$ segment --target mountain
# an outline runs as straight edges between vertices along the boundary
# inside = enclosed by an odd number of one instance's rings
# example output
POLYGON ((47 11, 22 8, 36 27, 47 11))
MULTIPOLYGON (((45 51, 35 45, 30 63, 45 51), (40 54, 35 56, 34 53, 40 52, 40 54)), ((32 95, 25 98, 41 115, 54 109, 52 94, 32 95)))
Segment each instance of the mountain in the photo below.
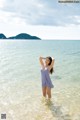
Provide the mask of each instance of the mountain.
POLYGON ((31 36, 31 35, 24 33, 22 33, 15 36, 12 36, 7 38, 4 34, 0 34, 0 39, 33 39, 40 40, 40 38, 35 36, 31 36))
POLYGON ((10 37, 7 39, 41 39, 35 36, 32 36, 28 34, 24 33, 20 33, 22 34, 19 34, 15 36, 10 37))
POLYGON ((1 33, 0 35, 0 39, 6 39, 6 36, 5 35, 1 33))

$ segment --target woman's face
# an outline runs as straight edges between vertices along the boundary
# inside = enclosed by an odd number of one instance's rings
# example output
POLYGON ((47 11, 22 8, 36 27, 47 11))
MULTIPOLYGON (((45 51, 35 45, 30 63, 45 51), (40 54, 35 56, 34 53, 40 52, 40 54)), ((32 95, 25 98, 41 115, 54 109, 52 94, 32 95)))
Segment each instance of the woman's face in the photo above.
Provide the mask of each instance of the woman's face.
POLYGON ((45 62, 47 66, 48 66, 48 65, 50 61, 47 57, 45 62))

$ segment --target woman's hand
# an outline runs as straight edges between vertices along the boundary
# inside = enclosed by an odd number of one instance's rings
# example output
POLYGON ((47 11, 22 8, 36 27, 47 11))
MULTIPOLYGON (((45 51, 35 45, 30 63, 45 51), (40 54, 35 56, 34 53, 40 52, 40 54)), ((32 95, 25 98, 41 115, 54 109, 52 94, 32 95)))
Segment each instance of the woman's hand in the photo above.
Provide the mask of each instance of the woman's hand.
POLYGON ((41 59, 45 59, 47 58, 41 57, 39 58, 41 59))
POLYGON ((55 60, 53 56, 52 59, 53 60, 55 60))

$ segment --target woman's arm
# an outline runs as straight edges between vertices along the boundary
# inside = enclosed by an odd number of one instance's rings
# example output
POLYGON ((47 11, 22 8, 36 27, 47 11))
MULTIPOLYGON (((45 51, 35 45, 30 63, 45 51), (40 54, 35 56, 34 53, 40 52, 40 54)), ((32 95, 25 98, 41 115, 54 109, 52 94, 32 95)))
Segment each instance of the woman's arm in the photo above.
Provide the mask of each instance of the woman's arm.
POLYGON ((45 67, 43 60, 43 59, 47 59, 46 58, 40 57, 39 60, 42 67, 45 67))
POLYGON ((55 60, 52 56, 52 62, 50 66, 49 65, 49 70, 52 70, 50 69, 54 66, 54 62, 55 60))

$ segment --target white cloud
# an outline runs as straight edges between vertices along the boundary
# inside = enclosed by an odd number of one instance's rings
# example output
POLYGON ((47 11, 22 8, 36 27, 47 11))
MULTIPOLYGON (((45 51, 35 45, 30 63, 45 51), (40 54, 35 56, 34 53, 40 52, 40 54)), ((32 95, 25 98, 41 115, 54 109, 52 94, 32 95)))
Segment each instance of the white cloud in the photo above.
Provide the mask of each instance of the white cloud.
POLYGON ((64 4, 59 4, 58 1, 54 0, 55 1, 51 0, 50 1, 44 0, 5 0, 4 5, 2 9, 7 12, 7 11, 15 14, 12 18, 13 20, 15 16, 22 18, 23 20, 25 19, 26 24, 39 25, 60 25, 60 26, 68 24, 76 24, 80 23, 76 20, 73 20, 72 16, 73 18, 76 14, 79 18, 80 14, 80 7, 77 5, 70 5, 68 4, 64 5, 66 4, 62 5, 64 4))
POLYGON ((3 8, 4 6, 4 4, 5 0, 0 0, 0 8, 3 8))

